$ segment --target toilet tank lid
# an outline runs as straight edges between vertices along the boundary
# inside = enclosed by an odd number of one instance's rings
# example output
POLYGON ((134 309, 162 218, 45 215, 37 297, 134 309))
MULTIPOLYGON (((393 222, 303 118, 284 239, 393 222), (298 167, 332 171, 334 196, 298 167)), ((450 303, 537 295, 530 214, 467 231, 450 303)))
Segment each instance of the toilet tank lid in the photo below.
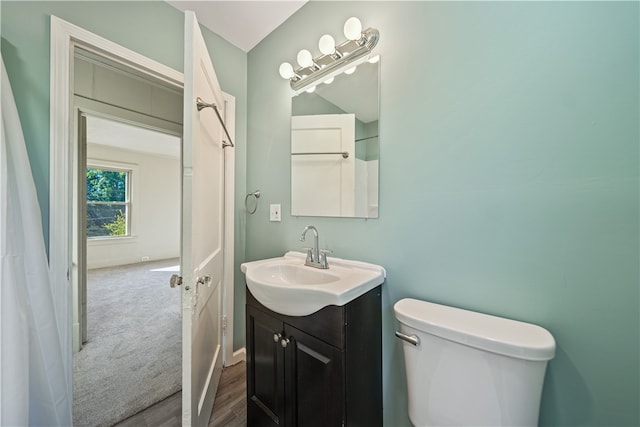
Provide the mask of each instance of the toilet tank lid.
POLYGON ((545 329, 539 326, 523 322, 414 299, 407 298, 399 301, 394 305, 395 314, 398 321, 418 330, 452 341, 487 351, 526 360, 551 360, 555 354, 555 341, 552 335, 545 329))

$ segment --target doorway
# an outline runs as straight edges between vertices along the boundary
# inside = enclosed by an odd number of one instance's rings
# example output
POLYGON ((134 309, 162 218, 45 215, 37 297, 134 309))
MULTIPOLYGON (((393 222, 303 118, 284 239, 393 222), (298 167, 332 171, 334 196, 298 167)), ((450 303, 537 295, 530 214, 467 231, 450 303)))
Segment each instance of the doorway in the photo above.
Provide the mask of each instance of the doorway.
MULTIPOLYGON (((83 49, 105 58, 113 60, 117 66, 124 65, 132 70, 140 80, 151 80, 174 87, 182 94, 183 87, 191 87, 192 76, 187 78, 183 74, 130 50, 58 18, 51 16, 51 139, 50 143, 51 165, 50 220, 49 237, 50 270, 53 286, 53 296, 56 313, 59 319, 58 327, 62 342, 69 342, 68 347, 63 345, 64 367, 71 395, 72 371, 72 350, 81 338, 81 328, 76 328, 73 316, 73 299, 78 296, 72 294, 77 282, 74 271, 77 267, 77 260, 72 252, 73 242, 73 186, 77 167, 74 163, 78 157, 73 117, 77 112, 73 90, 74 79, 78 74, 74 67, 74 57, 76 49, 83 49)), ((218 331, 221 337, 219 352, 225 365, 232 364, 243 356, 241 352, 235 357, 232 344, 233 330, 233 315, 234 273, 234 150, 225 150, 224 166, 216 169, 224 172, 223 207, 224 220, 219 233, 224 236, 224 271, 218 278, 222 305, 217 320, 222 327, 218 331)), ((235 98, 222 92, 217 98, 218 107, 224 105, 222 117, 232 137, 235 133, 235 98)), ((81 107, 86 111, 92 111, 92 99, 84 99, 89 104, 81 107)), ((162 99, 152 104, 163 108, 166 104, 162 99)), ((183 339, 183 351, 190 350, 194 345, 185 346, 183 339)), ((188 411, 182 414, 188 418, 192 415, 188 411)), ((107 109, 115 107, 109 103, 105 103, 107 109)), ((187 402, 192 403, 197 401, 188 397, 187 402)), ((149 115, 142 115, 141 119, 149 119, 149 115)), ((190 288, 183 286, 183 291, 189 292, 190 288)), ((194 108, 190 100, 188 108, 194 108)), ((183 373, 188 371, 183 364, 183 373)), ((186 283, 191 283, 191 276, 186 283)), ((139 114, 132 110, 133 115, 139 114)))
POLYGON ((84 269, 78 272, 81 299, 73 312, 82 310, 78 326, 82 332, 81 349, 73 355, 74 425, 112 425, 181 390, 181 342, 180 293, 167 285, 172 274, 179 274, 180 234, 180 137, 108 118, 82 113, 79 117, 79 153, 84 153, 79 160, 77 193, 74 198, 79 211, 77 228, 83 240, 77 240, 77 251, 85 261, 76 264, 84 269))

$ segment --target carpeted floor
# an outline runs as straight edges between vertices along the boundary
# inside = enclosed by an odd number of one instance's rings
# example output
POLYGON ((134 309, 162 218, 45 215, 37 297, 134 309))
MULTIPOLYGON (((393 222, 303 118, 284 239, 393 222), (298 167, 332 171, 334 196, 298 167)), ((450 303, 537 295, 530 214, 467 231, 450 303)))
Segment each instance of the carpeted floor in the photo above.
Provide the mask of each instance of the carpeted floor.
POLYGON ((80 352, 74 355, 74 398, 73 417, 75 426, 110 426, 181 390, 181 347, 180 290, 169 288, 169 278, 177 269, 179 259, 136 264, 128 266, 90 270, 88 284, 88 341, 80 352))

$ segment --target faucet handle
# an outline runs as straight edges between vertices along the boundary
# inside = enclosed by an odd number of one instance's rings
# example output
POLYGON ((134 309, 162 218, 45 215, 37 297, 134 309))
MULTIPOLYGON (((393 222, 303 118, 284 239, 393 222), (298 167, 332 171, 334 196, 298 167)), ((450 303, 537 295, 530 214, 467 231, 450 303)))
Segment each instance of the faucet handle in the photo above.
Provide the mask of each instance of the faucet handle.
POLYGON ((333 251, 328 249, 320 249, 319 252, 320 252, 318 256, 319 258, 319 263, 321 264, 321 268, 324 269, 328 269, 329 267, 327 259, 327 254, 329 254, 333 253, 333 251))
POLYGON ((314 254, 314 250, 313 247, 303 247, 307 252, 305 263, 310 263, 314 262, 314 258, 315 258, 314 254))

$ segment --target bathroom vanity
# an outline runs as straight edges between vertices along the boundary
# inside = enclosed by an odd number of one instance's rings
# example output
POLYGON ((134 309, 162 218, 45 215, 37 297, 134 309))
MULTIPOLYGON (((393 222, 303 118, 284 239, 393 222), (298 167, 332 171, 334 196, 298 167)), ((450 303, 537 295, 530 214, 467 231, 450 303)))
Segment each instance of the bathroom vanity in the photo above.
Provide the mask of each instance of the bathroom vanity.
POLYGON ((323 426, 382 426, 381 287, 379 285, 343 305, 329 305, 309 315, 299 316, 284 315, 271 310, 259 302, 247 287, 246 306, 247 388, 247 426, 323 426))

